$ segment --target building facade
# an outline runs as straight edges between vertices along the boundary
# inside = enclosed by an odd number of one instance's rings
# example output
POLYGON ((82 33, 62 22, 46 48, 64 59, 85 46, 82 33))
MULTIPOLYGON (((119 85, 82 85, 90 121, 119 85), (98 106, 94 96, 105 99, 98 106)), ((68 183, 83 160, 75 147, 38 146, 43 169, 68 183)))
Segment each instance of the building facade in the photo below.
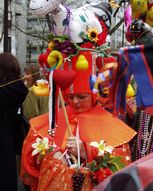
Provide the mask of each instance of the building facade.
MULTIPOLYGON (((26 29, 26 25, 27 21, 26 16, 27 18, 27 1, 25 0, 8 0, 8 51, 15 55, 18 59, 20 63, 21 67, 23 67, 26 61, 26 38, 27 38, 25 33, 26 29)), ((0 52, 3 52, 4 48, 4 10, 4 1, 0 1, 0 36, 1 34, 0 41, 0 52)))
POLYGON ((47 36, 49 32, 49 30, 46 18, 44 17, 38 17, 30 14, 30 12, 28 12, 27 15, 27 33, 30 35, 27 35, 26 48, 26 63, 37 62, 38 62, 38 58, 39 54, 44 52, 46 49, 48 44, 47 41, 47 36))

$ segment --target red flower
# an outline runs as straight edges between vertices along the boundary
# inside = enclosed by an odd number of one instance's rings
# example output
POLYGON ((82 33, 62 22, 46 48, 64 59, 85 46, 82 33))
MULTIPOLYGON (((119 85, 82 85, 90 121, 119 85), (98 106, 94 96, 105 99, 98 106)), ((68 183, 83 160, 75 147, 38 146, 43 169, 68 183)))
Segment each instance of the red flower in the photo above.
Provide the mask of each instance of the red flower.
POLYGON ((98 155, 98 149, 94 147, 91 147, 91 154, 93 159, 97 157, 98 155))
POLYGON ((99 183, 105 179, 107 177, 113 174, 111 170, 108 168, 102 168, 94 173, 96 174, 95 175, 99 183))

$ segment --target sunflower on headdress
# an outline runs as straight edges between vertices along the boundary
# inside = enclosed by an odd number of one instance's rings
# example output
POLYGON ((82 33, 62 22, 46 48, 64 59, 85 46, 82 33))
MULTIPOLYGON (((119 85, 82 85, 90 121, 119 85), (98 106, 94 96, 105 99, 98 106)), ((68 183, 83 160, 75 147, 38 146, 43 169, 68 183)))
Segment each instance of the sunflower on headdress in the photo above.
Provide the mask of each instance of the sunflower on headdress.
POLYGON ((91 41, 96 42, 98 41, 98 33, 97 29, 93 28, 89 28, 87 33, 88 37, 91 41))
POLYGON ((97 29, 93 28, 87 28, 86 33, 82 32, 80 32, 80 36, 84 41, 85 45, 88 41, 89 42, 95 46, 98 47, 96 46, 100 46, 103 45, 106 41, 107 31, 104 27, 104 30, 100 33, 98 35, 98 33, 97 29))

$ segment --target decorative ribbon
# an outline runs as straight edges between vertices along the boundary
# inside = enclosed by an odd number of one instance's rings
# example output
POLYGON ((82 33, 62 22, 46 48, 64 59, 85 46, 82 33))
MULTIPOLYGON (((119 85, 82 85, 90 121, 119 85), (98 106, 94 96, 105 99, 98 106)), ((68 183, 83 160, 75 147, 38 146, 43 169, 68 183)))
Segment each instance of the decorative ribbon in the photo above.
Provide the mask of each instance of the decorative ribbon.
POLYGON ((116 78, 115 87, 113 92, 114 98, 113 96, 114 106, 114 112, 121 112, 121 113, 125 112, 126 102, 126 94, 127 86, 133 73, 135 80, 137 84, 137 93, 136 98, 137 106, 140 107, 145 107, 152 106, 153 104, 153 98, 152 100, 153 94, 153 80, 152 76, 153 72, 153 56, 152 58, 153 50, 153 46, 148 46, 141 45, 137 46, 133 46, 129 47, 121 48, 118 53, 118 61, 119 65, 118 72, 116 78))

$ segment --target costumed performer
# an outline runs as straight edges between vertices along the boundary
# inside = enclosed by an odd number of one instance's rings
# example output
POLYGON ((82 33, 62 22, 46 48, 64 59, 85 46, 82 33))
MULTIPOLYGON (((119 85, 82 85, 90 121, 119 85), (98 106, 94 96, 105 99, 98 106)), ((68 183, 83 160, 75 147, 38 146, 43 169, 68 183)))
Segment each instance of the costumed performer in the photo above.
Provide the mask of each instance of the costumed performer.
MULTIPOLYGON (((70 168, 68 164, 72 161, 67 156, 72 155, 79 158, 77 149, 80 148, 80 156, 82 164, 80 165, 86 165, 86 163, 92 161, 97 153, 96 153, 94 148, 90 144, 91 141, 99 142, 103 140, 109 145, 115 147, 114 151, 114 155, 122 156, 125 163, 129 164, 131 160, 130 149, 128 143, 137 133, 123 122, 96 104, 96 97, 90 89, 89 79, 92 72, 95 72, 92 65, 92 55, 88 53, 83 54, 88 61, 88 70, 77 70, 76 64, 77 66, 76 58, 72 59, 72 64, 66 62, 64 67, 65 71, 60 71, 65 72, 65 76, 62 80, 62 74, 59 72, 59 75, 55 75, 57 81, 58 76, 62 86, 67 82, 67 78, 69 75, 71 79, 75 72, 75 79, 69 88, 68 88, 63 92, 65 99, 68 104, 66 107, 69 122, 72 134, 69 135, 63 111, 60 108, 55 135, 53 138, 54 144, 56 147, 53 152, 46 153, 42 158, 37 155, 38 153, 36 148, 34 152, 34 148, 38 142, 44 138, 52 139, 52 137, 48 135, 49 123, 49 114, 45 114, 30 120, 30 125, 31 125, 29 133, 25 140, 22 153, 22 166, 21 177, 25 184, 29 184, 32 191, 67 190, 73 190, 72 183, 72 176, 75 170, 70 168), (37 137, 40 139, 36 141, 37 137)), ((82 187, 82 190, 93 190, 93 185, 90 180, 90 178, 86 178, 82 187)))

